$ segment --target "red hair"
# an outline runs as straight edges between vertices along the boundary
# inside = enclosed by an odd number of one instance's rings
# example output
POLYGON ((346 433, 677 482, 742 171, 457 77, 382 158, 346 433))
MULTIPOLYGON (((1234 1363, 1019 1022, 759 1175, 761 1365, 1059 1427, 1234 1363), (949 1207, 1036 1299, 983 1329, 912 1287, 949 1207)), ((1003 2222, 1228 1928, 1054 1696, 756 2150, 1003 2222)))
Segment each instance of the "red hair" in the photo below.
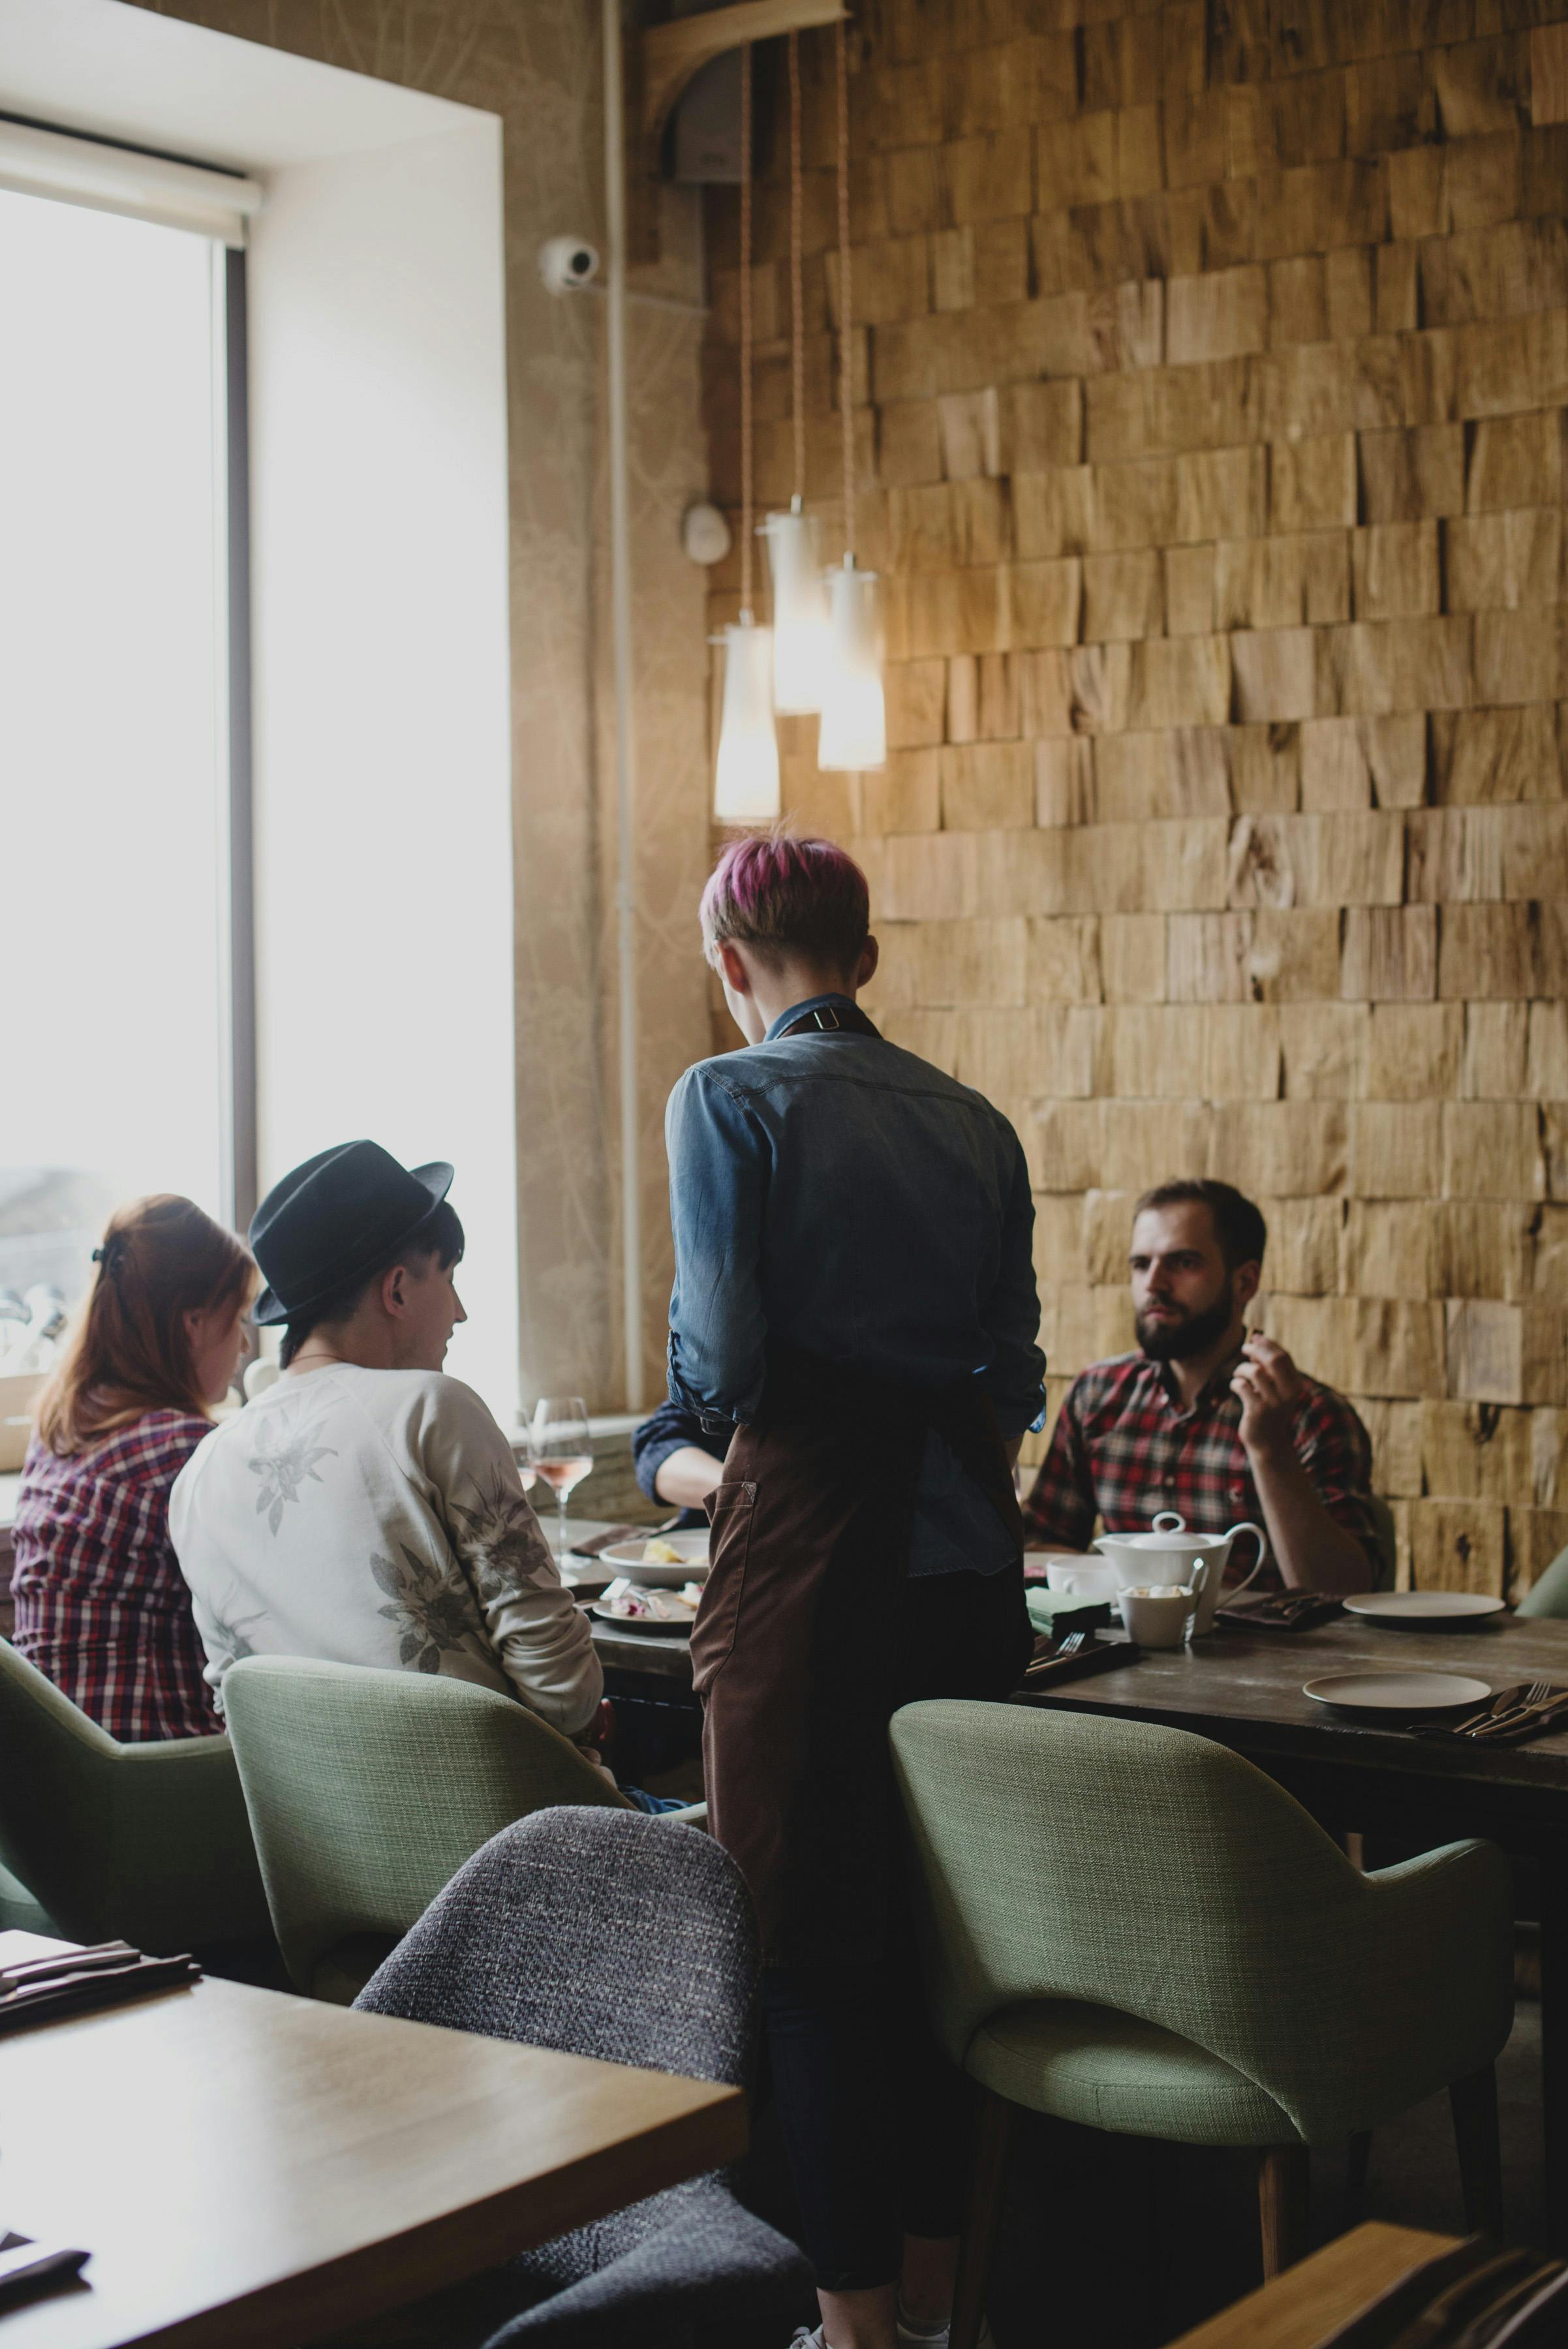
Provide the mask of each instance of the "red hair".
POLYGON ((189 1310, 246 1307, 255 1294, 259 1278, 254 1260, 242 1244, 185 1197, 155 1194, 115 1211, 106 1231, 94 1283, 64 1359, 40 1396, 36 1424, 41 1441, 59 1457, 74 1456, 158 1408, 209 1416, 207 1402, 199 1390, 184 1315, 189 1310))
POLYGON ((854 969, 866 945, 869 927, 869 895, 864 873, 843 850, 825 839, 771 833, 742 837, 726 846, 704 889, 700 907, 704 949, 711 961, 717 946, 732 939, 774 960, 795 955, 823 962, 846 974, 854 969))

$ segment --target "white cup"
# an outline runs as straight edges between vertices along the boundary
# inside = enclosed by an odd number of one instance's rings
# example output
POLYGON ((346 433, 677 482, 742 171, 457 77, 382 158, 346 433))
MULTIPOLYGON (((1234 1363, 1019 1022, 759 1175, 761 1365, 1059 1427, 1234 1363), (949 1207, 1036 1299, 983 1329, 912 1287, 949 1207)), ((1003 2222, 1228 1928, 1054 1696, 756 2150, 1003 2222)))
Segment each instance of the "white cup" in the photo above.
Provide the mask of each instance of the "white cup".
POLYGON ((1053 1560, 1046 1568, 1046 1587, 1055 1594, 1101 1603, 1114 1602, 1116 1596, 1118 1576, 1116 1568, 1098 1555, 1064 1556, 1053 1560))
POLYGON ((1193 1582, 1188 1585, 1166 1584, 1127 1587, 1119 1593, 1118 1603, 1125 1629, 1137 1644, 1158 1650, 1171 1650, 1180 1647, 1189 1636, 1207 1571, 1206 1561, 1199 1561, 1194 1571, 1193 1582))

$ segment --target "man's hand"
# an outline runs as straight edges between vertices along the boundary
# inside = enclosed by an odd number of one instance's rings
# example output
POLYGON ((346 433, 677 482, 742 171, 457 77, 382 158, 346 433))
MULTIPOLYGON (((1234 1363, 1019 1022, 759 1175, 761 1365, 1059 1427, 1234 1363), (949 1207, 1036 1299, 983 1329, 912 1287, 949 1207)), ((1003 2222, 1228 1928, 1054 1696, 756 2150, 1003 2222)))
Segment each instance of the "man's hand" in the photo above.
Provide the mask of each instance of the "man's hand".
POLYGON ((1247 1338, 1231 1386, 1242 1404, 1238 1433, 1250 1458, 1278 1461, 1293 1457, 1293 1423, 1303 1389, 1301 1376, 1288 1352, 1263 1333, 1253 1333, 1247 1338))

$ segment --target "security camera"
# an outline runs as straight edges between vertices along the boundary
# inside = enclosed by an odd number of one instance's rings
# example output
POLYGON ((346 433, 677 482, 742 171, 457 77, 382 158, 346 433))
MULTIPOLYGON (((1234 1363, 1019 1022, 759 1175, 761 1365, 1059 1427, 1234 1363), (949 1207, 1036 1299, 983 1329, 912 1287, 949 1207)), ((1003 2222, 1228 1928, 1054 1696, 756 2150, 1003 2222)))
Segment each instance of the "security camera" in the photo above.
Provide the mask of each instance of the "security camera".
POLYGON ((540 249, 537 262, 544 285, 554 295, 584 288, 597 277, 601 259, 596 247, 584 237, 560 236, 548 239, 540 249))

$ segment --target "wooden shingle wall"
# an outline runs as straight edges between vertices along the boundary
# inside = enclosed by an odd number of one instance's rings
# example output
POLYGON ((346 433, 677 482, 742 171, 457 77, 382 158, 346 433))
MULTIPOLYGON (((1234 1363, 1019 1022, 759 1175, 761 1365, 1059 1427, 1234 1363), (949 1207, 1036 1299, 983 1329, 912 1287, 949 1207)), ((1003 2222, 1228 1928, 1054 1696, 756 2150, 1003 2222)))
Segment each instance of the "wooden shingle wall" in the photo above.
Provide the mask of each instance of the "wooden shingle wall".
MULTIPOLYGON (((1561 0, 1207 0, 1123 10, 1113 0, 867 0, 854 33, 854 367, 860 559, 887 576, 891 754, 879 776, 819 777, 813 721, 784 726, 786 806, 850 846, 869 874, 885 969, 867 1001, 891 1035, 988 1092, 1013 1116, 1032 1161, 1052 1394, 1085 1361, 1131 1342, 1124 1265, 1130 1197, 1171 1173, 1222 1174, 1261 1199, 1272 1226, 1262 1320, 1309 1370, 1355 1397, 1416 1582, 1518 1591, 1568 1542, 1568 649, 1563 495, 1568 452, 1568 25, 1538 24, 1561 0)), ((830 560, 841 551, 831 36, 805 36, 808 492, 830 560)), ((756 205, 757 496, 782 504, 790 482, 785 89, 764 57, 758 101, 773 140, 756 205)), ((711 199, 713 300, 705 388, 717 493, 738 496, 736 203, 711 199)), ((736 609, 734 559, 715 580, 714 623, 736 609)))

